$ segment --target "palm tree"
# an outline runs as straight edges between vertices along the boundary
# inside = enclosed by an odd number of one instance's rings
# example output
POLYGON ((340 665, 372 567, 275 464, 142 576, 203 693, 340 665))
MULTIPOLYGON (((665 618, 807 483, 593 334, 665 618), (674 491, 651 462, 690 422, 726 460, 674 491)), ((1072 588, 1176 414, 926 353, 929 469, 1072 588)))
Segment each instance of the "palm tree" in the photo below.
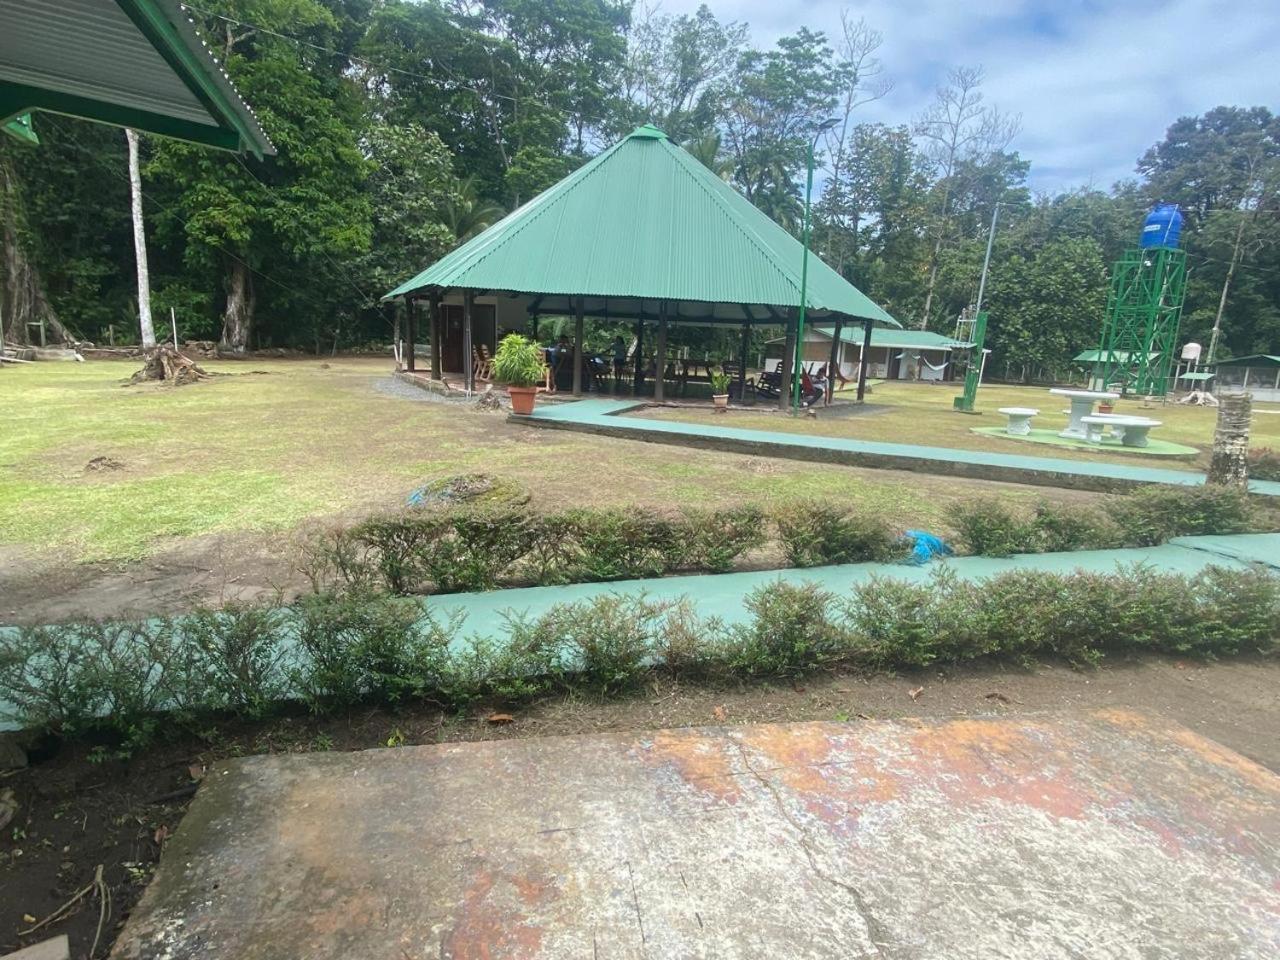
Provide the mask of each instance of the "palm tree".
POLYGON ((445 224, 450 228, 459 244, 464 243, 505 216, 507 212, 500 204, 480 198, 476 179, 473 175, 461 181, 453 198, 445 203, 441 211, 445 224))
POLYGON ((695 159, 721 179, 729 182, 732 172, 732 162, 721 153, 721 135, 714 131, 686 141, 683 146, 695 159))

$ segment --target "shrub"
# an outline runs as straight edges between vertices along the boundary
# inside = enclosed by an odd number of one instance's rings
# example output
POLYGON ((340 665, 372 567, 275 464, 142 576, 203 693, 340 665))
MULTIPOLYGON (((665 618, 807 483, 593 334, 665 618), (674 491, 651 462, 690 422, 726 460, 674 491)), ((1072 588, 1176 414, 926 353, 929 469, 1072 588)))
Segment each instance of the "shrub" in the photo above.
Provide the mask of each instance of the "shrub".
POLYGON ((1248 465, 1249 476, 1254 479, 1269 481, 1280 481, 1280 451, 1273 450, 1268 448, 1255 448, 1249 452, 1248 465))
POLYGON ((567 514, 575 535, 576 554, 567 573, 572 581, 601 581, 652 577, 661 575, 677 565, 685 550, 677 525, 670 519, 636 510, 575 510, 567 514))
POLYGON ((1039 539, 1034 524, 1018 516, 1004 503, 994 500, 977 500, 957 504, 950 510, 949 518, 962 552, 982 556, 1008 556, 1018 553, 1037 552, 1039 539))
POLYGON ((205 706, 257 718, 284 696, 285 646, 282 642, 287 620, 280 608, 232 602, 216 609, 201 608, 177 621, 176 629, 197 652, 207 684, 205 706))
POLYGON ((812 583, 794 584, 779 580, 758 588, 746 597, 745 603, 753 618, 750 627, 742 634, 730 641, 729 664, 734 670, 751 675, 784 675, 798 673, 835 658, 843 645, 843 635, 832 618, 833 595, 812 583))
POLYGON ((525 555, 540 536, 537 521, 524 510, 493 508, 481 510, 460 510, 449 513, 437 528, 435 538, 424 540, 418 560, 419 567, 441 592, 490 590, 498 586, 500 576, 525 555))
POLYGON ((788 562, 797 567, 864 562, 891 562, 904 559, 908 549, 881 518, 862 515, 844 507, 823 503, 811 502, 797 504, 776 511, 773 518, 788 562))
POLYGON ((422 591, 427 574, 423 566, 423 559, 431 543, 442 534, 446 521, 438 512, 428 512, 395 514, 370 518, 358 524, 351 532, 352 537, 367 550, 388 589, 397 594, 407 594, 422 591))
POLYGON ((608 694, 634 686, 654 661, 667 615, 673 607, 670 603, 651 602, 644 596, 609 594, 580 603, 557 604, 545 614, 533 620, 517 617, 508 620, 511 642, 517 650, 538 652, 545 657, 544 661, 563 681, 571 674, 574 680, 608 694))
POLYGON ((686 509, 681 524, 674 534, 682 546, 673 558, 680 569, 703 570, 718 573, 730 570, 735 560, 764 543, 767 534, 765 513, 758 507, 752 505, 713 510, 686 509))
POLYGON ((544 360, 542 351, 534 342, 518 334, 512 333, 505 337, 498 345, 493 362, 493 378, 499 382, 518 387, 530 387, 539 383, 543 375, 544 360))
POLYGON ((1041 501, 1036 505, 1034 515, 1030 523, 1032 540, 1027 544, 1037 551, 1048 552, 1063 552, 1086 549, 1104 549, 1123 545, 1123 532, 1103 510, 1087 505, 1068 505, 1041 501))
POLYGON ((369 542, 361 534, 359 528, 329 526, 306 531, 295 541, 293 567, 307 579, 313 592, 321 592, 338 587, 361 589, 372 588, 380 578, 380 569, 372 556, 369 542))
POLYGON ((352 592, 310 595, 300 599, 295 608, 295 629, 302 660, 290 671, 294 686, 314 711, 349 706, 368 698, 391 702, 437 689, 447 668, 450 643, 460 623, 439 624, 415 602, 375 594, 352 592))
POLYGON ((1254 512, 1245 493, 1228 487, 1206 485, 1178 487, 1153 485, 1134 492, 1116 501, 1110 514, 1122 530, 1126 542, 1139 546, 1159 545, 1176 536, 1242 533, 1250 530, 1254 512))

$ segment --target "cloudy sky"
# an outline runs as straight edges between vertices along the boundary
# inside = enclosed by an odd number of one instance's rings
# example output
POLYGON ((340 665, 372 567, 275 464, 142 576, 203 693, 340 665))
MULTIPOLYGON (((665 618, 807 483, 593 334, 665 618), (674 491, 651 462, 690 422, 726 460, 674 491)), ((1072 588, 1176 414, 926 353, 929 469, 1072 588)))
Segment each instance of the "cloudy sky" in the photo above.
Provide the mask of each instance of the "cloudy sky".
MULTIPOLYGON (((1135 161, 1178 116, 1199 114, 1218 104, 1280 106, 1280 0, 1161 0, 1151 3, 1087 0, 809 0, 705 0, 720 19, 749 23, 755 44, 766 45, 804 25, 837 36, 843 7, 885 35, 880 57, 896 87, 885 100, 865 107, 864 119, 906 123, 921 112, 951 65, 983 66, 987 99, 1005 111, 1021 114, 1023 131, 1013 145, 1032 165, 1032 189, 1048 191, 1087 185, 1104 188, 1134 173, 1135 161)), ((661 0, 664 13, 694 11, 700 0, 661 0)))

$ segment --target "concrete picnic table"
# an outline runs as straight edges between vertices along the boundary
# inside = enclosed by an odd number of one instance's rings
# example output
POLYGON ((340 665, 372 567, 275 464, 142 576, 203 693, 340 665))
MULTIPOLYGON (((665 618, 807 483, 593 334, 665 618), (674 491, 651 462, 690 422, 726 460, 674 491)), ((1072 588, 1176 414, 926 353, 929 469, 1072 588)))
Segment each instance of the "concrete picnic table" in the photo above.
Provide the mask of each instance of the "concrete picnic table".
POLYGON ((1058 435, 1065 438, 1088 439, 1087 428, 1082 419, 1092 414, 1094 403, 1100 400, 1114 400, 1119 398, 1119 394, 1108 392, 1054 388, 1049 391, 1052 395, 1068 397, 1071 404, 1068 426, 1058 435))
POLYGON ((1101 443, 1103 428, 1110 426, 1113 435, 1125 446, 1134 447, 1144 447, 1148 445, 1148 434, 1151 429, 1162 425, 1162 421, 1141 417, 1113 414, 1097 414, 1081 418, 1087 432, 1087 438, 1090 442, 1101 443))

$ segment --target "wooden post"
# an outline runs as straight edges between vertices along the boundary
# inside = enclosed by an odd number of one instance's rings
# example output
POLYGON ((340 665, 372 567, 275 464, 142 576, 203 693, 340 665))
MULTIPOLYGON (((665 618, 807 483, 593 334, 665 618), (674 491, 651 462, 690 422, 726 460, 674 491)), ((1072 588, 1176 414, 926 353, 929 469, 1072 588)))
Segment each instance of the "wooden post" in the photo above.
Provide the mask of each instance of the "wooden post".
POLYGON ((414 306, 414 300, 412 296, 406 296, 405 300, 406 316, 406 328, 407 338, 405 354, 405 367, 408 372, 416 371, 415 360, 415 350, 416 328, 414 306))
POLYGON ((577 297, 575 307, 574 339, 573 346, 573 396, 582 396, 582 372, 584 325, 584 298, 577 297))
POLYGON ((661 301, 659 305, 659 317, 655 351, 655 369, 654 400, 660 402, 665 399, 665 367, 667 355, 667 338, 668 330, 666 301, 661 301))
POLYGON ((1213 444, 1211 461, 1206 482, 1246 489, 1248 484, 1248 454, 1252 399, 1251 394, 1243 393, 1236 395, 1225 395, 1220 398, 1213 444))
POLYGON ((637 319, 635 326, 635 335, 636 343, 634 360, 633 393, 639 393, 642 387, 644 379, 644 350, 643 346, 644 326, 643 319, 637 319))
POLYGON ((474 389, 474 377, 475 365, 473 355, 472 329, 474 296, 474 290, 466 289, 463 295, 463 370, 466 393, 469 397, 474 389))
POLYGON ((392 310, 393 332, 393 357, 395 369, 398 373, 402 368, 402 358, 401 323, 400 314, 393 302, 389 304, 392 310))
POLYGON ((856 398, 859 403, 864 402, 869 360, 869 356, 873 325, 872 320, 865 320, 864 325, 864 332, 860 355, 856 398))
POLYGON ((837 321, 832 331, 832 339, 827 372, 828 386, 825 401, 830 404, 835 384, 838 378, 838 367, 842 345, 841 340, 843 329, 843 321, 837 321))
POLYGON ((796 345, 796 339, 797 317, 793 314, 788 318, 782 359, 779 366, 780 381, 779 386, 780 395, 779 400, 779 409, 785 412, 790 409, 794 377, 796 345))
POLYGON ((750 322, 743 324, 742 330, 738 380, 739 384, 739 403, 745 405, 746 374, 745 372, 750 344, 750 322))
POLYGON ((431 375, 434 380, 438 381, 442 380, 442 354, 443 320, 441 313, 441 298, 439 293, 432 293, 429 302, 430 316, 429 320, 431 355, 431 375))

